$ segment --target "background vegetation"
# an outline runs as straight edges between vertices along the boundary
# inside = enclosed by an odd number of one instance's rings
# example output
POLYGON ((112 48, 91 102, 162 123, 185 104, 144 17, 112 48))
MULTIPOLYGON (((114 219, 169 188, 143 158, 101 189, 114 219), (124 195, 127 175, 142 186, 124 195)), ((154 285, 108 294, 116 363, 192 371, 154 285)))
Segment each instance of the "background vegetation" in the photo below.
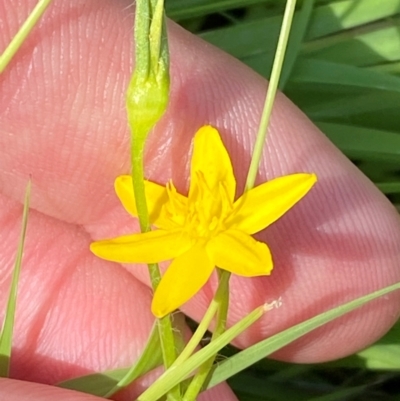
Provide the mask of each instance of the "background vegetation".
MULTIPOLYGON (((302 0, 296 15, 280 89, 308 115, 311 120, 367 175, 371 178, 396 206, 400 204, 400 0, 302 0)), ((291 401, 372 400, 400 401, 400 322, 384 338, 370 348, 350 357, 330 363, 315 365, 295 365, 266 360, 232 378, 230 384, 241 401, 291 401)), ((238 58, 265 77, 270 73, 285 0, 166 0, 168 15, 189 30, 238 58)), ((227 349, 226 354, 233 353, 234 349, 227 349)))

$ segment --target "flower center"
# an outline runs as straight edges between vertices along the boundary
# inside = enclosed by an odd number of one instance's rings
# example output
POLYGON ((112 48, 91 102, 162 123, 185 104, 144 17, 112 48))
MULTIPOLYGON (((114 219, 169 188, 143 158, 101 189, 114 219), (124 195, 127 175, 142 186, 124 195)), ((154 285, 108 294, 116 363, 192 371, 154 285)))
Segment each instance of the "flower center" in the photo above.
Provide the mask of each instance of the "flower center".
POLYGON ((166 185, 168 196, 168 200, 162 207, 160 223, 159 227, 163 226, 172 229, 181 229, 188 235, 195 240, 202 239, 208 239, 222 231, 227 229, 225 222, 227 218, 232 212, 233 208, 233 204, 227 191, 225 182, 221 181, 217 183, 214 187, 210 187, 204 177, 202 172, 198 171, 191 183, 188 198, 178 194, 172 182, 170 182, 166 185))
POLYGON ((229 199, 226 189, 223 182, 218 182, 215 187, 210 188, 205 179, 203 173, 199 171, 195 177, 195 182, 191 184, 191 188, 189 193, 187 209, 184 226, 189 235, 196 238, 204 238, 208 239, 222 231, 227 230, 224 223, 232 208, 232 203, 229 199))

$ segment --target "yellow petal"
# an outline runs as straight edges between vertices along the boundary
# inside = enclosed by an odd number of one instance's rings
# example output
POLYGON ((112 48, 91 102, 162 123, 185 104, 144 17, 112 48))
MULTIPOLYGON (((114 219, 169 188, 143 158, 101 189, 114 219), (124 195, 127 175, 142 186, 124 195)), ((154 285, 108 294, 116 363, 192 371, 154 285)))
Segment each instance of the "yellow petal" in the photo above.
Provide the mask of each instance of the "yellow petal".
POLYGON ((249 234, 253 234, 260 231, 274 222, 284 214, 308 193, 317 180, 316 174, 293 174, 274 179, 248 191, 237 200, 234 205, 234 210, 231 216, 226 221, 227 226, 243 231, 249 234))
MULTIPOLYGON (((166 187, 160 185, 152 182, 145 180, 145 189, 150 221, 153 224, 160 228, 167 229, 171 227, 165 227, 166 220, 162 218, 161 213, 162 206, 169 201, 169 199, 166 187)), ((137 218, 137 212, 133 189, 131 176, 125 175, 117 177, 114 184, 116 193, 126 211, 133 216, 137 218)), ((174 195, 181 203, 187 203, 187 198, 175 192, 174 195)))
POLYGON ((192 244, 191 240, 180 231, 172 231, 156 230, 147 233, 122 236, 114 239, 93 242, 90 246, 91 251, 97 256, 107 260, 123 263, 156 263, 174 258, 180 255, 189 249, 192 244))
POLYGON ((272 257, 269 249, 267 245, 257 241, 250 236, 242 232, 235 230, 228 230, 211 239, 208 243, 206 249, 215 265, 221 268, 237 275, 249 277, 264 275, 269 275, 273 267, 272 257))
POLYGON ((168 268, 155 292, 152 304, 152 312, 156 317, 160 318, 164 316, 178 308, 195 295, 203 286, 207 281, 213 271, 214 265, 208 257, 204 247, 204 242, 198 242, 193 247, 183 254, 175 259, 168 268))
MULTIPOLYGON (((131 176, 124 175, 116 178, 114 186, 116 193, 122 204, 128 213, 137 218, 137 212, 135 199, 133 189, 131 176)), ((145 181, 145 189, 148 205, 149 213, 154 221, 154 215, 158 215, 162 204, 168 201, 167 191, 165 187, 149 181, 145 181)))
POLYGON ((236 183, 230 159, 227 151, 223 143, 217 130, 210 126, 204 126, 198 130, 194 138, 193 154, 191 161, 191 179, 189 197, 196 189, 197 178, 199 173, 203 176, 209 189, 212 190, 219 187, 221 182, 226 189, 229 197, 233 202, 236 188, 236 183))

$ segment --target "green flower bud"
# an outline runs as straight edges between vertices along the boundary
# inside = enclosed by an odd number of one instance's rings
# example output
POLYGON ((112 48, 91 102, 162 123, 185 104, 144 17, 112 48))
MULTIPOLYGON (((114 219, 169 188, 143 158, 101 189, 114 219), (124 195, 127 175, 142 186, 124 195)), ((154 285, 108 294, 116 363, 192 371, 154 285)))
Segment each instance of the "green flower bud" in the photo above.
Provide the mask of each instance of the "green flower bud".
POLYGON ((148 134, 166 110, 169 99, 169 88, 170 84, 169 73, 168 45, 164 23, 164 0, 153 0, 152 4, 146 0, 137 2, 135 22, 136 57, 136 67, 128 87, 126 103, 129 124, 132 131, 133 139, 139 146, 143 146, 148 134))

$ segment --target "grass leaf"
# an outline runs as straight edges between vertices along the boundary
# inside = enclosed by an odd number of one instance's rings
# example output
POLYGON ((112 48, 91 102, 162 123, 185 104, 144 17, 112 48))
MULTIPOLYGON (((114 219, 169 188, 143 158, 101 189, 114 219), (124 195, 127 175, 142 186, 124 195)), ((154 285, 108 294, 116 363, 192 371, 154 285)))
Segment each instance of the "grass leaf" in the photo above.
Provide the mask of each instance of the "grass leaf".
POLYGON ((27 226, 29 207, 31 184, 29 181, 26 189, 22 220, 22 228, 17 250, 17 254, 12 276, 12 280, 7 305, 6 312, 0 337, 0 377, 8 377, 11 354, 14 323, 17 298, 17 290, 22 261, 27 226))
POLYGON ((179 383, 188 377, 198 368, 204 363, 219 352, 222 348, 228 344, 241 333, 245 330, 271 308, 270 304, 257 308, 233 326, 220 335, 219 337, 197 352, 184 362, 177 366, 167 371, 150 387, 136 400, 141 401, 146 401, 157 400, 179 383))
POLYGON ((263 0, 216 0, 212 1, 208 0, 171 0, 166 2, 166 12, 169 17, 175 19, 180 19, 191 18, 205 15, 216 12, 222 12, 230 9, 265 3, 263 0))
POLYGON ((329 394, 322 396, 314 397, 308 400, 311 401, 341 401, 347 398, 355 395, 362 394, 368 387, 365 385, 361 386, 359 386, 341 389, 334 391, 329 394))
POLYGON ((315 85, 328 84, 338 86, 343 86, 367 89, 373 89, 390 91, 395 92, 400 92, 400 78, 398 77, 373 71, 361 69, 357 67, 320 60, 308 59, 301 58, 296 64, 291 78, 291 82, 296 83, 311 83, 315 85))
POLYGON ((126 368, 100 373, 96 373, 80 377, 62 382, 57 385, 60 387, 75 390, 105 398, 109 397, 122 388, 128 385, 141 376, 158 366, 162 365, 163 361, 161 348, 157 326, 154 324, 149 339, 140 357, 131 368, 126 368))
POLYGON ((317 125, 329 138, 332 142, 349 156, 359 159, 364 159, 387 162, 392 161, 400 164, 400 135, 391 132, 366 128, 356 126, 331 123, 317 123, 317 125))
POLYGON ((213 372, 207 388, 210 388, 224 381, 237 373, 285 346, 315 329, 363 305, 372 300, 387 294, 393 291, 400 289, 400 283, 397 283, 342 305, 314 317, 306 321, 296 325, 254 345, 242 351, 225 361, 217 365, 213 372))

